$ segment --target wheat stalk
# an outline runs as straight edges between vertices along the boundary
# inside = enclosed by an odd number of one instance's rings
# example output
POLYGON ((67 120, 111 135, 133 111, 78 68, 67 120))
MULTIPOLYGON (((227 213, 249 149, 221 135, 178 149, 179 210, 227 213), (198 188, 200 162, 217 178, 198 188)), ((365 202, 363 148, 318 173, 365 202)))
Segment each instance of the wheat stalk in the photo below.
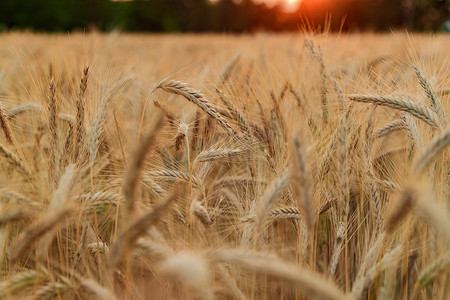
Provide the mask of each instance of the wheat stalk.
POLYGON ((87 213, 92 213, 97 210, 98 207, 111 206, 115 206, 119 203, 126 203, 121 194, 113 193, 113 192, 104 191, 102 192, 97 192, 93 194, 88 193, 75 197, 74 200, 80 201, 85 205, 85 209, 87 213))
POLYGON ((219 82, 217 85, 220 86, 224 84, 228 79, 230 77, 231 73, 237 64, 241 56, 241 51, 237 52, 229 62, 223 69, 221 74, 219 82))
POLYGON ((166 246, 156 242, 148 239, 149 238, 147 238, 142 237, 137 239, 136 244, 136 254, 144 256, 150 258, 162 258, 166 259, 174 254, 172 249, 166 246))
POLYGON ((415 168, 419 173, 423 173, 429 165, 446 147, 450 145, 450 128, 448 128, 435 138, 433 140, 423 151, 416 161, 415 168))
POLYGON ((253 178, 249 178, 245 176, 235 176, 231 177, 225 177, 215 181, 213 186, 213 190, 214 189, 221 187, 236 186, 252 186, 254 185, 259 186, 259 185, 263 186, 267 184, 265 180, 253 178))
POLYGON ((338 264, 340 255, 343 249, 342 245, 345 241, 345 232, 346 228, 343 222, 340 222, 339 225, 336 235, 335 245, 332 254, 329 270, 329 275, 331 278, 334 274, 336 270, 337 264, 338 264))
POLYGON ((405 128, 405 124, 403 119, 399 120, 397 120, 390 123, 386 125, 377 131, 376 135, 379 139, 380 138, 385 136, 395 131, 401 130, 405 128))
POLYGON ((7 141, 10 145, 14 145, 13 139, 13 135, 10 127, 7 115, 6 115, 2 105, 0 105, 0 126, 2 129, 5 135, 5 137, 7 141))
POLYGON ((30 209, 18 208, 20 209, 16 209, 4 211, 3 210, 0 214, 0 227, 7 225, 9 223, 14 222, 25 219, 28 219, 33 216, 33 214, 30 209))
POLYGON ((154 127, 150 132, 142 137, 141 141, 136 148, 134 152, 133 158, 130 162, 124 179, 123 189, 122 191, 125 198, 127 202, 127 210, 130 215, 134 210, 136 199, 136 192, 137 184, 141 175, 144 162, 148 151, 150 147, 154 142, 156 137, 156 132, 162 124, 163 119, 162 115, 157 115, 154 127))
POLYGON ((275 220, 282 219, 288 219, 299 220, 301 217, 300 210, 296 207, 284 207, 282 208, 272 209, 269 214, 268 218, 271 219, 275 220))
POLYGON ((92 279, 82 279, 80 283, 81 285, 82 286, 94 294, 98 299, 105 300, 116 300, 118 299, 113 292, 109 289, 99 284, 99 283, 92 279))
MULTIPOLYGON (((301 219, 301 217, 300 210, 296 207, 282 207, 284 208, 279 208, 273 209, 269 212, 268 217, 268 219, 272 220, 287 219, 297 220, 301 219)), ((255 215, 254 214, 240 219, 242 223, 243 222, 247 222, 254 221, 255 217, 255 215)))
POLYGON ((418 283, 422 288, 428 286, 434 282, 438 277, 447 273, 450 267, 450 253, 447 253, 436 259, 430 264, 423 269, 419 274, 418 279, 418 283))
POLYGON ((226 158, 234 157, 244 153, 244 150, 240 149, 228 149, 222 148, 224 149, 211 149, 203 151, 195 158, 195 161, 202 162, 217 160, 220 160, 226 158))
POLYGON ((237 121, 243 132, 248 132, 249 128, 249 123, 244 115, 241 114, 234 104, 231 103, 226 96, 220 89, 216 88, 216 92, 218 93, 219 97, 219 98, 231 114, 232 118, 237 121))
POLYGON ((354 284, 353 285, 350 297, 352 299, 363 299, 365 290, 366 290, 377 276, 383 271, 389 268, 395 268, 403 255, 403 246, 400 245, 395 248, 383 256, 381 260, 373 266, 368 269, 363 276, 358 276, 354 284))
POLYGON ((187 139, 189 128, 187 124, 180 122, 179 126, 178 124, 178 129, 177 134, 175 138, 175 146, 176 150, 180 150, 183 143, 187 139))
POLYGON ((146 174, 143 174, 142 176, 142 180, 145 185, 149 186, 152 192, 159 197, 161 197, 165 192, 165 190, 151 178, 146 174))
POLYGON ((442 110, 440 101, 437 95, 429 81, 424 77, 420 69, 416 66, 414 66, 414 69, 418 78, 420 84, 425 91, 427 96, 430 101, 433 108, 437 115, 439 115, 445 126, 447 122, 445 112, 446 111, 442 110))
POLYGON ((232 132, 232 128, 224 118, 217 112, 203 95, 187 86, 185 83, 178 81, 163 79, 156 86, 153 90, 161 89, 167 92, 180 95, 192 102, 218 122, 227 132, 232 132))
POLYGON ((278 178, 274 180, 271 184, 266 190, 260 201, 255 213, 256 217, 256 231, 259 235, 259 232, 262 228, 265 222, 272 207, 276 201, 280 197, 288 183, 288 168, 282 172, 278 178))
POLYGON ((191 203, 190 211, 205 225, 211 225, 212 223, 211 219, 206 209, 201 203, 201 202, 197 200, 193 200, 191 203))
POLYGON ((32 206, 36 208, 36 207, 40 205, 40 204, 20 193, 14 190, 7 188, 1 188, 0 191, 0 199, 6 199, 10 200, 13 199, 16 204, 20 205, 24 204, 28 206, 32 206))
POLYGON ((300 190, 299 192, 302 210, 305 221, 309 229, 313 228, 315 222, 314 209, 312 201, 312 194, 310 189, 310 185, 309 178, 307 173, 305 153, 304 155, 303 151, 303 147, 299 137, 294 138, 294 151, 295 163, 297 168, 294 174, 294 178, 296 179, 297 185, 300 190))
POLYGON ((179 253, 164 260, 158 268, 160 273, 167 277, 172 277, 177 279, 182 283, 189 287, 195 294, 194 298, 198 298, 206 300, 210 300, 214 298, 212 289, 211 288, 211 273, 209 265, 203 257, 197 254, 185 252, 183 253, 179 253))
POLYGON ((8 149, 2 145, 0 143, 0 153, 16 170, 30 178, 31 172, 29 168, 13 153, 8 149))
POLYGON ((13 119, 14 118, 17 116, 26 112, 40 112, 42 109, 41 105, 40 105, 36 103, 25 103, 8 111, 6 114, 6 115, 9 119, 13 119))
POLYGON ((151 177, 155 177, 163 179, 169 179, 173 180, 175 179, 182 180, 188 182, 190 181, 190 177, 192 180, 192 183, 197 187, 201 187, 202 185, 200 181, 197 177, 193 176, 191 177, 187 173, 180 171, 165 169, 163 170, 162 170, 147 172, 146 175, 151 177))
POLYGON ((401 195, 395 202, 388 212, 385 219, 385 230, 388 232, 392 232, 406 215, 407 215, 413 206, 414 201, 416 196, 414 190, 410 189, 405 189, 401 194, 401 195))
POLYGON ((347 299, 347 296, 332 282, 323 277, 319 274, 305 269, 301 269, 289 263, 286 263, 276 258, 269 256, 261 257, 261 255, 255 257, 247 252, 236 250, 227 250, 223 249, 216 252, 213 257, 216 261, 235 264, 244 269, 257 273, 264 274, 268 276, 291 284, 300 290, 314 297, 315 296, 319 299, 347 299))
POLYGON ((75 145, 75 157, 78 156, 78 148, 81 144, 85 133, 84 123, 85 113, 84 97, 87 86, 88 79, 89 73, 89 67, 86 67, 83 71, 83 76, 80 82, 80 89, 78 95, 76 107, 76 120, 75 127, 76 137, 74 145, 75 145))
POLYGON ((367 103, 371 103, 396 109, 409 113, 425 122, 433 128, 435 129, 439 128, 439 123, 435 114, 427 108, 414 103, 410 101, 392 97, 372 95, 350 95, 349 99, 353 101, 367 103))
POLYGON ((73 208, 69 206, 65 206, 61 208, 43 215, 37 221, 30 225, 30 227, 15 244, 11 252, 11 261, 15 261, 22 257, 26 252, 30 250, 30 246, 48 232, 68 217, 72 212, 73 208))
MULTIPOLYGON (((100 106, 96 114, 90 130, 88 142, 88 146, 90 154, 90 161, 92 166, 97 155, 98 145, 100 136, 103 129, 102 125, 105 118, 107 105, 109 102, 111 95, 110 90, 106 90, 103 96, 101 101, 100 106)), ((77 118, 77 126, 80 121, 77 118)))
POLYGON ((54 299, 55 297, 59 297, 63 296, 66 291, 67 291, 69 287, 66 284, 58 282, 52 282, 54 283, 50 283, 43 287, 38 290, 35 295, 36 299, 44 300, 47 299, 54 299))
POLYGON ((112 245, 110 251, 108 262, 110 266, 115 266, 119 264, 123 258, 127 253, 129 249, 133 249, 138 238, 142 236, 151 225, 158 221, 165 212, 171 203, 174 201, 175 197, 172 195, 160 204, 156 206, 150 211, 146 213, 140 217, 136 220, 132 222, 120 233, 112 245))
POLYGON ((318 65, 319 65, 321 78, 321 89, 322 111, 322 117, 325 124, 327 124, 328 120, 327 96, 327 76, 324 62, 322 53, 321 49, 317 50, 313 42, 309 40, 305 40, 305 45, 311 52, 318 65))
POLYGON ((26 270, 16 274, 8 278, 6 278, 0 282, 0 297, 5 298, 11 296, 23 290, 34 286, 43 282, 48 281, 49 277, 47 270, 44 271, 42 267, 40 271, 34 270, 26 270))

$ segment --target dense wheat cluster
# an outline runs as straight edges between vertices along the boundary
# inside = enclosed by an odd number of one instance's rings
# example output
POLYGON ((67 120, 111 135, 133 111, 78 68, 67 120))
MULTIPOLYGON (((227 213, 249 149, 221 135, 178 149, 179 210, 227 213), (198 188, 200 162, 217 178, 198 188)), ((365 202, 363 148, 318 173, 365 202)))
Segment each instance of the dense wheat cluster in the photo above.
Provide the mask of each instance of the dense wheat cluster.
POLYGON ((114 33, 58 36, 9 33, 0 37, 0 179, 0 298, 73 299, 445 299, 450 298, 450 215, 448 205, 450 198, 450 125, 449 36, 363 35, 258 35, 252 36, 130 35, 114 33))

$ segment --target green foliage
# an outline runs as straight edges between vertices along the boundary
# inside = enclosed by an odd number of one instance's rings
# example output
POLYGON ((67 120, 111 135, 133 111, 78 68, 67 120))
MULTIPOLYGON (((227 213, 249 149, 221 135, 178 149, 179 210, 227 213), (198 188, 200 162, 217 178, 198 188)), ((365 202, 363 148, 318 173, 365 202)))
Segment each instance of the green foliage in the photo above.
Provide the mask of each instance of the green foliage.
POLYGON ((238 3, 233 0, 222 0, 213 5, 209 0, 136 0, 127 2, 103 0, 0 0, 0 29, 31 29, 39 31, 64 31, 78 29, 92 29, 109 30, 117 27, 129 31, 191 31, 195 32, 212 31, 240 32, 261 29, 274 31, 283 30, 297 30, 307 24, 316 29, 322 28, 328 23, 333 31, 341 28, 342 19, 346 20, 342 29, 366 29, 387 30, 406 26, 409 30, 435 30, 442 26, 450 12, 444 1, 418 0, 393 1, 387 0, 362 0, 358 1, 340 0, 331 1, 319 0, 304 0, 297 11, 288 13, 279 5, 272 7, 246 0, 242 0, 238 3))

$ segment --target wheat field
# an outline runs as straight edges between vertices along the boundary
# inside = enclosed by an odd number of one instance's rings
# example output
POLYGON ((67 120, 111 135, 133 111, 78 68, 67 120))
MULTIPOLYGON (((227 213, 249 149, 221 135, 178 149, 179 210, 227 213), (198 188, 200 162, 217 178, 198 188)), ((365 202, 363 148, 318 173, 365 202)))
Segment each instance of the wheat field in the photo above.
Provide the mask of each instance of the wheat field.
POLYGON ((450 295, 450 130, 447 117, 450 113, 450 41, 447 35, 377 34, 192 35, 134 35, 115 32, 93 34, 50 35, 11 33, 0 35, 0 237, 0 299, 449 299, 450 295))

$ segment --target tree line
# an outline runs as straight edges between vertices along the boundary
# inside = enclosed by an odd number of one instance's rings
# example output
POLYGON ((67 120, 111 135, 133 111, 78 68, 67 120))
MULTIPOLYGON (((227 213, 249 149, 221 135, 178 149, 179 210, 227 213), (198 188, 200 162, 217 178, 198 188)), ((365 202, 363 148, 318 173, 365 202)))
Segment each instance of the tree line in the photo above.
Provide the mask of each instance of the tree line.
POLYGON ((126 31, 180 32, 252 32, 260 30, 271 31, 313 29, 320 30, 326 27, 332 30, 386 30, 404 28, 411 30, 440 30, 450 14, 449 0, 303 0, 296 11, 286 11, 281 4, 269 7, 264 3, 256 3, 250 0, 220 0, 214 3, 208 0, 145 0, 123 1, 97 0, 0 0, 0 29, 6 30, 17 29, 29 29, 39 31, 63 31, 96 29, 108 31, 117 28, 126 31))

